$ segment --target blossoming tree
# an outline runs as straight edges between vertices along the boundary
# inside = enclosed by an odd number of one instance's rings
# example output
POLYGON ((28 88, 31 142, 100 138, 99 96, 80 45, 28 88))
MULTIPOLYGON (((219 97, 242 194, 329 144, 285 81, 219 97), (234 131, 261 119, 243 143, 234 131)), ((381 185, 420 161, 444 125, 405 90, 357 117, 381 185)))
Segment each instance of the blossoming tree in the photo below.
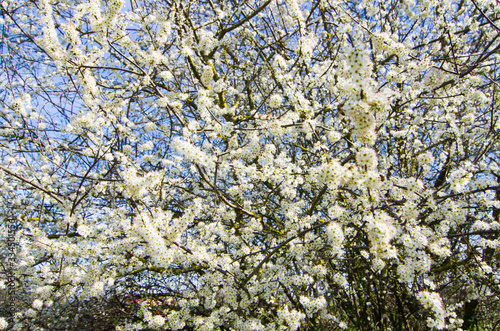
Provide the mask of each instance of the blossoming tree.
POLYGON ((0 2, 2 30, 0 86, 0 204, 2 237, 7 237, 10 224, 15 223, 14 246, 1 244, 2 257, 14 248, 16 265, 2 268, 2 291, 16 292, 14 311, 3 310, 2 328, 49 330, 80 328, 92 306, 98 307, 93 318, 121 330, 143 329, 244 330, 335 330, 348 327, 357 330, 470 329, 475 322, 491 328, 498 320, 500 204, 498 66, 500 47, 500 6, 493 0, 432 1, 300 0, 195 0, 130 1, 116 0, 5 0, 0 2))

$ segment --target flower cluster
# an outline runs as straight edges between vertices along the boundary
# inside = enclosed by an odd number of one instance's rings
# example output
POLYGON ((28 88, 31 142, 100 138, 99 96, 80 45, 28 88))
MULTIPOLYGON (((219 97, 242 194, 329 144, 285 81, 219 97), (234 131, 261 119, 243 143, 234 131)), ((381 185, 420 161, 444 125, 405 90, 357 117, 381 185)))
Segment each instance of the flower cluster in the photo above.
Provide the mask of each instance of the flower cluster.
POLYGON ((288 326, 290 330, 297 330, 301 324, 302 320, 305 318, 305 314, 293 309, 289 310, 288 306, 285 306, 284 308, 278 311, 278 315, 281 320, 285 321, 288 326))
POLYGON ((327 184, 330 188, 335 188, 342 184, 343 184, 349 180, 350 175, 349 171, 344 168, 338 161, 332 159, 332 161, 322 164, 322 166, 315 170, 317 173, 317 177, 320 182, 327 184))
POLYGON ((367 216, 367 234, 371 244, 370 250, 373 255, 379 258, 384 259, 395 258, 397 253, 395 247, 391 245, 392 238, 396 235, 397 231, 396 227, 392 223, 392 219, 386 214, 381 212, 371 216, 372 215, 367 216))
POLYGON ((332 254, 334 255, 340 253, 344 239, 344 234, 342 228, 340 224, 335 222, 332 222, 327 225, 326 229, 326 233, 332 247, 332 254))
POLYGON ((356 154, 356 160, 358 165, 367 167, 368 169, 372 169, 376 168, 378 162, 377 159, 376 151, 370 148, 360 148, 356 154))
POLYGON ((278 94, 274 94, 270 96, 269 101, 269 106, 272 108, 278 108, 281 106, 282 102, 282 97, 278 94))
POLYGON ((186 141, 180 139, 176 139, 173 143, 173 148, 180 154, 184 156, 187 160, 206 166, 212 164, 212 158, 200 148, 186 141))
POLYGON ((430 318, 426 321, 428 322, 427 326, 431 328, 443 329, 445 326, 445 322, 446 312, 443 306, 442 300, 439 294, 435 292, 423 291, 417 293, 416 297, 419 301, 426 309, 430 309, 434 314, 434 318, 430 318))
POLYGON ((204 67, 202 71, 200 80, 204 86, 209 86, 214 76, 214 74, 213 70, 211 66, 208 65, 204 67))
POLYGON ((465 186, 469 184, 471 177, 472 179, 472 174, 464 169, 458 169, 449 174, 448 180, 450 184, 452 190, 456 192, 461 192, 464 190, 465 186))
POLYGON ((419 155, 418 154, 417 160, 420 165, 422 165, 422 166, 431 164, 434 160, 434 158, 431 152, 426 152, 419 155))

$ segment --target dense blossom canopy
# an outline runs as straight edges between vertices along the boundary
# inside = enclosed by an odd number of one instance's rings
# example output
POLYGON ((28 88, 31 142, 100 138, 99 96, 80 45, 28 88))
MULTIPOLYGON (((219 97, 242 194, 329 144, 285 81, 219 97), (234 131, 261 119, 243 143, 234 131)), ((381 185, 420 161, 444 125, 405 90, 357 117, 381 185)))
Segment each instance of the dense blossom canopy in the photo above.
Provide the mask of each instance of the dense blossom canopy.
POLYGON ((222 330, 377 330, 470 329, 474 323, 493 328, 499 317, 500 149, 499 97, 500 7, 497 0, 260 0, 135 0, 5 0, 0 2, 1 49, 0 90, 0 220, 2 237, 14 236, 14 246, 1 243, 2 257, 14 251, 16 264, 1 268, 1 290, 7 300, 15 300, 15 311, 0 310, 0 327, 21 330, 115 329, 222 330))

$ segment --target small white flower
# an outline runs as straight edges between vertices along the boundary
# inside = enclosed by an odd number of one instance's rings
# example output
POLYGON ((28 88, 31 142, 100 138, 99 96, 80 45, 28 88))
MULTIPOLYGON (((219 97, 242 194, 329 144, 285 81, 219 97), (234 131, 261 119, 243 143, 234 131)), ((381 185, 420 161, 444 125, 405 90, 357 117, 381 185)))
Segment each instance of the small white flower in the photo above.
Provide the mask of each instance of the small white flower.
POLYGON ((144 126, 144 130, 147 131, 152 131, 156 129, 156 127, 155 123, 151 122, 149 122, 144 126))
POLYGON ((206 86, 210 84, 211 80, 212 80, 214 75, 213 70, 211 66, 205 66, 202 72, 201 76, 200 80, 201 79, 202 84, 206 86))
POLYGON ((8 324, 8 323, 4 317, 1 317, 0 320, 0 330, 3 330, 7 328, 8 324))
POLYGON ((154 145, 152 141, 148 141, 148 142, 143 144, 139 146, 139 150, 140 152, 152 150, 154 146, 154 145))
POLYGON ((287 64, 286 65, 286 60, 280 55, 279 54, 275 56, 274 61, 274 66, 277 67, 282 68, 280 69, 285 69, 287 64))
POLYGON ((454 191, 459 193, 463 191, 466 185, 467 186, 472 178, 472 174, 463 169, 457 169, 450 174, 448 178, 448 182, 450 183, 450 188, 454 191))
POLYGON ((339 252, 342 246, 342 244, 344 240, 344 234, 342 228, 342 227, 339 223, 335 222, 332 222, 327 225, 326 229, 326 233, 331 243, 332 247, 332 253, 335 253, 334 254, 339 252))
POLYGON ((341 135, 339 132, 333 130, 328 132, 328 137, 329 139, 332 143, 336 142, 341 139, 342 136, 341 135))
POLYGON ((84 224, 80 224, 77 228, 77 231, 81 236, 85 238, 89 236, 92 232, 91 228, 84 224))
POLYGON ((377 160, 377 156, 376 151, 370 148, 360 148, 356 154, 356 160, 359 166, 367 166, 368 168, 372 168, 376 167, 378 162, 377 160))
POLYGON ((282 102, 282 98, 281 96, 277 94, 274 94, 270 96, 269 101, 269 106, 272 108, 277 108, 281 106, 282 102))
POLYGON ((153 328, 154 329, 158 329, 162 327, 165 323, 165 319, 160 315, 156 315, 152 317, 149 322, 149 326, 153 328))
POLYGON ((417 162, 421 165, 427 165, 431 164, 434 160, 434 158, 431 152, 427 152, 420 154, 417 158, 417 162))
POLYGON ((102 295, 104 291, 105 284, 101 281, 96 281, 98 282, 95 282, 90 290, 90 294, 92 297, 96 297, 102 295))
POLYGON ((41 310, 43 306, 43 301, 39 300, 40 299, 35 299, 32 304, 32 308, 36 310, 41 310))

